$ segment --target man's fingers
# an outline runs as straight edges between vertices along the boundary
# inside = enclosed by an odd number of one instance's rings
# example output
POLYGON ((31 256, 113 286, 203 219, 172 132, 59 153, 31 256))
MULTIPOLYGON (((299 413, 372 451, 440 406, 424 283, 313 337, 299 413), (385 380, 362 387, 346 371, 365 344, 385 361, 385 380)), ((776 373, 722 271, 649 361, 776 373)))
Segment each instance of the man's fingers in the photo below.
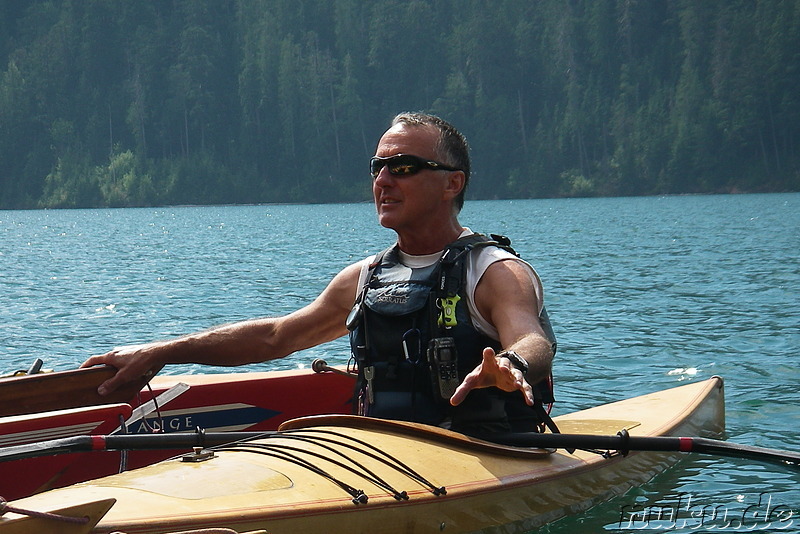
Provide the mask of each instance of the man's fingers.
MULTIPOLYGON (((104 354, 91 356, 81 366, 82 368, 103 365, 113 367, 117 370, 113 376, 98 386, 97 391, 99 395, 105 396, 113 392, 131 380, 129 376, 133 375, 135 377, 140 376, 135 369, 138 366, 131 364, 130 358, 126 358, 120 355, 118 347, 104 354)), ((140 375, 150 379, 154 373, 140 375)))
POLYGON ((111 393, 116 390, 119 386, 119 381, 117 378, 118 374, 115 374, 114 377, 107 380, 100 385, 97 390, 99 395, 105 396, 111 393))
POLYGON ((86 368, 105 364, 105 358, 107 354, 103 355, 93 355, 80 365, 80 368, 86 368))
POLYGON ((466 397, 471 390, 490 386, 488 373, 495 373, 497 366, 494 357, 495 353, 493 349, 488 347, 483 350, 483 359, 482 363, 466 376, 454 393, 450 400, 451 405, 455 406, 461 403, 466 397))
POLYGON ((450 404, 453 406, 459 405, 466 397, 469 392, 472 388, 467 386, 465 382, 462 382, 457 388, 450 400, 450 404))
POLYGON ((532 387, 523 377, 522 383, 523 385, 522 392, 526 402, 529 406, 533 406, 534 402, 532 387))
POLYGON ((465 377, 454 393, 450 400, 451 405, 455 406, 461 403, 473 389, 495 386, 505 391, 512 391, 519 390, 523 395, 527 404, 532 406, 534 401, 532 387, 525 379, 522 372, 508 363, 500 364, 493 349, 488 347, 483 350, 483 361, 478 367, 465 377))
POLYGON ((497 359, 495 358, 496 354, 494 350, 490 346, 483 349, 482 355, 483 361, 482 362, 487 371, 491 369, 498 369, 497 359))

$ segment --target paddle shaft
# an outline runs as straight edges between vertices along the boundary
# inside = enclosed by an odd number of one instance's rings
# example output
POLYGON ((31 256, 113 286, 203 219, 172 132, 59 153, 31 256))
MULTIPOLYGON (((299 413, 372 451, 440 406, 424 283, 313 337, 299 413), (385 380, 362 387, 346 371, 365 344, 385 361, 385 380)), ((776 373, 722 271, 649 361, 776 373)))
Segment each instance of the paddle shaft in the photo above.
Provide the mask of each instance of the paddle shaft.
POLYGON ((274 430, 257 432, 177 433, 120 435, 95 435, 79 436, 50 440, 34 443, 0 448, 0 462, 39 457, 73 453, 101 451, 190 449, 194 447, 212 447, 249 439, 264 438, 277 434, 274 430))
POLYGON ((498 435, 492 441, 512 446, 529 447, 618 451, 625 455, 630 451, 672 452, 696 453, 730 457, 745 458, 781 464, 800 464, 800 453, 739 444, 699 437, 678 437, 664 436, 648 437, 623 434, 612 435, 558 434, 519 433, 498 435))
MULTIPOLYGON (((495 436, 492 441, 501 444, 522 447, 618 451, 623 454, 634 451, 699 453, 720 456, 745 458, 797 467, 800 462, 800 453, 738 444, 700 437, 650 437, 630 436, 624 433, 616 435, 513 433, 495 436)), ((37 457, 80 452, 124 450, 182 449, 217 446, 238 441, 287 435, 276 431, 258 432, 176 433, 96 436, 80 436, 0 448, 0 462, 37 457)))

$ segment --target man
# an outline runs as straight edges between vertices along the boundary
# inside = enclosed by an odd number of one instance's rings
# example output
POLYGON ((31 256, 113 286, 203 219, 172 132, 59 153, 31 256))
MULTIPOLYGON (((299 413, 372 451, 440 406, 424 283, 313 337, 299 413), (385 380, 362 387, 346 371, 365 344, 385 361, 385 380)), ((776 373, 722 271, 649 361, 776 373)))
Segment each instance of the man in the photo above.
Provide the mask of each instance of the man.
POLYGON ((472 233, 457 220, 471 170, 466 139, 448 123, 432 115, 410 113, 398 115, 381 138, 370 164, 375 205, 380 224, 397 232, 397 245, 374 260, 370 258, 344 268, 311 304, 284 317, 249 320, 170 340, 117 348, 105 354, 89 358, 82 366, 105 364, 118 368, 117 374, 98 388, 103 395, 127 382, 153 374, 169 363, 201 363, 219 365, 238 365, 275 359, 349 334, 360 369, 359 410, 362 414, 439 424, 471 434, 527 429, 537 418, 519 407, 535 405, 533 386, 549 377, 554 348, 540 321, 542 288, 532 267, 495 246, 477 245, 469 254, 465 287, 456 287, 456 294, 434 295, 427 277, 442 273, 439 260, 447 246, 472 233), (409 306, 401 293, 408 290, 420 304, 409 306), (484 345, 451 343, 486 339, 484 345), (440 310, 438 319, 427 319, 436 305, 440 310), (453 393, 452 387, 456 367, 460 383, 453 393), (388 309, 400 303, 400 312, 388 309), (440 356, 447 360, 432 364, 440 356), (411 281, 400 280, 407 273, 411 281))

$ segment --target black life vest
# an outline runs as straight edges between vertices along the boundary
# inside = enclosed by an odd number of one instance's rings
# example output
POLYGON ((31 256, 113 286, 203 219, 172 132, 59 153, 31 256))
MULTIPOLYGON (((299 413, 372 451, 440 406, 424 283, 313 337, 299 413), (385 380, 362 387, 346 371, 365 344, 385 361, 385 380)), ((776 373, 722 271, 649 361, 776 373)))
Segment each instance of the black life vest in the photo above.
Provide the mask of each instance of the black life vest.
MULTIPOLYGON (((369 416, 447 426, 454 430, 476 436, 505 432, 543 431, 543 425, 552 423, 544 407, 554 402, 551 378, 534 385, 535 407, 529 408, 520 392, 505 392, 497 388, 474 389, 458 407, 449 405, 450 392, 442 392, 439 371, 434 353, 440 340, 450 340, 455 343, 457 384, 481 362, 483 347, 501 348, 499 342, 481 333, 473 326, 465 298, 466 260, 470 251, 478 247, 497 246, 516 254, 510 246, 510 241, 502 236, 474 234, 464 237, 447 246, 440 260, 426 268, 412 269, 400 263, 396 245, 378 254, 369 268, 365 282, 348 321, 351 348, 359 369, 356 393, 358 413, 369 416)), ((556 342, 545 309, 539 318, 555 352, 556 342)))

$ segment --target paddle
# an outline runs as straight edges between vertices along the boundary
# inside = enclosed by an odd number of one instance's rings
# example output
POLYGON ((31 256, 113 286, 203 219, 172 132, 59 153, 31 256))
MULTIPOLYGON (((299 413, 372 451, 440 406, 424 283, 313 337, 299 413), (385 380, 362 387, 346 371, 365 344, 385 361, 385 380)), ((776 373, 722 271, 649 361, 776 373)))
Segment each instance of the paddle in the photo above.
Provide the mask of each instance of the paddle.
POLYGON ((0 417, 114 403, 131 401, 150 378, 143 378, 125 385, 107 396, 100 396, 97 392, 97 387, 116 373, 116 369, 108 366, 97 366, 95 367, 48 373, 28 374, 21 376, 0 378, 0 417))
POLYGON ((800 462, 800 453, 733 443, 725 441, 699 437, 643 436, 631 436, 624 430, 616 435, 558 434, 543 434, 525 433, 497 435, 491 441, 513 446, 551 448, 617 451, 623 455, 627 455, 631 451, 672 452, 696 453, 728 457, 743 458, 797 467, 800 462))
MULTIPOLYGON (((497 435, 492 442, 520 447, 617 451, 624 455, 631 451, 672 452, 695 453, 748 459, 797 467, 800 462, 800 453, 738 444, 719 440, 697 437, 649 437, 629 436, 626 431, 614 436, 582 434, 550 434, 522 433, 497 435)), ((278 431, 256 432, 228 432, 206 433, 200 430, 195 433, 178 433, 131 435, 81 436, 46 441, 30 444, 0 448, 0 462, 36 457, 79 452, 125 450, 174 449, 217 446, 238 441, 287 435, 278 431)))
POLYGON ((227 432, 207 433, 200 431, 195 433, 133 434, 90 435, 56 439, 21 445, 0 447, 0 462, 39 457, 82 452, 134 450, 159 450, 182 449, 197 447, 211 447, 244 440, 269 437, 276 434, 276 431, 249 432, 227 432))

